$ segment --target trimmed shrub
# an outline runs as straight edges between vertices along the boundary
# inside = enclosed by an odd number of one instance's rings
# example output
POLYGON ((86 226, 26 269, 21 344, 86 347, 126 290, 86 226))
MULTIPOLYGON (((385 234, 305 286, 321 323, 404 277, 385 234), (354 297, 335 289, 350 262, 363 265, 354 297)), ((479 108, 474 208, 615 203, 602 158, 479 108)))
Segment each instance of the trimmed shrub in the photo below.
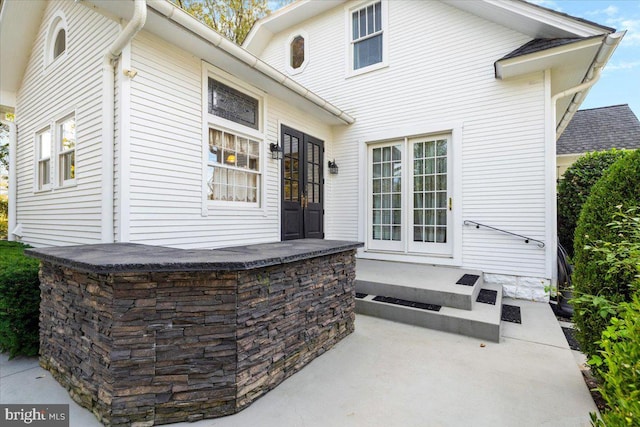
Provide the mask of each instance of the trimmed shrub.
POLYGON ((577 336, 583 350, 589 358, 597 354, 599 348, 596 342, 600 340, 603 330, 608 326, 610 318, 615 313, 607 309, 605 305, 598 307, 598 302, 602 300, 616 304, 630 300, 632 294, 630 284, 635 280, 635 273, 630 269, 620 268, 610 269, 611 259, 602 251, 594 250, 589 246, 598 241, 604 242, 608 245, 614 245, 625 241, 633 243, 633 236, 616 226, 608 226, 615 214, 640 205, 640 150, 636 150, 617 160, 591 189, 591 193, 584 205, 579 219, 574 238, 574 260, 575 267, 572 278, 574 287, 574 319, 578 329, 577 336), (580 297, 586 295, 592 295, 598 298, 590 301, 580 297))
POLYGON ((559 241, 569 254, 573 257, 573 239, 576 226, 582 207, 590 193, 592 187, 609 167, 618 159, 629 152, 613 149, 605 151, 587 153, 575 161, 565 172, 558 186, 557 203, 557 217, 558 237, 559 241))
POLYGON ((33 356, 38 354, 39 346, 39 319, 40 291, 38 274, 39 262, 24 255, 25 245, 16 242, 0 241, 0 351, 9 352, 10 358, 20 355, 33 356))

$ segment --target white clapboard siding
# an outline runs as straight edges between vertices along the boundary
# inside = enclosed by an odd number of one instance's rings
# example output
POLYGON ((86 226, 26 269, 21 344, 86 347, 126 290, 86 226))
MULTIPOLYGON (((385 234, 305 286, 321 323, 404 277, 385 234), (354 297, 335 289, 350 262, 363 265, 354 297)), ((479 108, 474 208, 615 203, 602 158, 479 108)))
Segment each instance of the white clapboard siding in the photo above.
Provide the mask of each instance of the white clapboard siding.
MULTIPOLYGON (((17 175, 17 222, 23 226, 24 242, 37 246, 63 245, 97 243, 101 240, 100 218, 102 177, 101 166, 102 77, 101 73, 102 55, 108 45, 118 33, 118 24, 85 6, 81 2, 59 1, 49 1, 47 5, 17 96, 16 123, 18 128, 17 175), (35 192, 34 172, 35 162, 34 155, 35 133, 74 110, 76 114, 77 143, 76 148, 76 186, 57 189, 57 168, 55 172, 53 191, 35 192), (44 69, 44 52, 47 32, 53 16, 58 11, 63 11, 67 25, 67 37, 66 54, 55 65, 44 69)), ((51 166, 56 165, 56 158, 52 155, 51 166)))
MULTIPOLYGON (((545 221, 544 75, 540 73, 507 82, 495 80, 493 63, 530 39, 526 36, 436 1, 394 1, 388 1, 388 67, 364 74, 347 77, 347 11, 341 6, 274 36, 259 57, 286 73, 285 44, 291 35, 300 29, 308 33, 309 61, 304 71, 291 77, 356 117, 355 125, 334 128, 333 155, 340 167, 339 175, 331 177, 332 185, 327 204, 328 220, 327 237, 357 240, 366 238, 358 232, 365 195, 360 193, 362 182, 359 166, 362 145, 375 139, 375 134, 397 130, 395 136, 404 138, 403 128, 415 128, 423 124, 459 124, 462 128, 462 145, 461 172, 453 178, 462 183, 462 194, 456 194, 455 205, 462 203, 462 218, 485 223, 544 241, 547 225, 545 221)), ((506 235, 471 227, 463 227, 462 263, 464 267, 481 269, 487 272, 545 277, 545 250, 506 235)))
POLYGON ((267 120, 263 144, 264 156, 262 183, 265 187, 265 197, 260 208, 225 209, 207 201, 207 216, 202 214, 203 201, 202 151, 204 142, 202 131, 202 60, 142 30, 134 39, 131 56, 131 66, 139 73, 131 83, 130 109, 129 186, 129 238, 131 242, 186 248, 210 248, 276 241, 280 241, 280 171, 278 162, 270 159, 269 144, 279 140, 278 124, 283 123, 324 140, 330 152, 331 136, 330 128, 294 109, 287 103, 267 95, 265 99, 267 120))

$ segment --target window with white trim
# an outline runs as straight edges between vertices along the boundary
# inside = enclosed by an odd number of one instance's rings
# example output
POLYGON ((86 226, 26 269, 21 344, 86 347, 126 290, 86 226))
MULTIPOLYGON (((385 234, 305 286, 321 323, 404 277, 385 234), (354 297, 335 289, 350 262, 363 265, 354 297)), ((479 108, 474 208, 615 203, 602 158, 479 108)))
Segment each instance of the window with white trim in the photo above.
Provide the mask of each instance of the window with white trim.
POLYGON ((51 128, 47 128, 36 134, 36 145, 35 149, 36 157, 36 184, 37 190, 48 190, 51 186, 51 145, 52 141, 51 128))
POLYGON ((208 76, 206 90, 207 127, 205 139, 206 149, 205 162, 206 200, 221 206, 232 203, 236 206, 259 207, 261 203, 264 136, 260 119, 262 115, 262 100, 249 91, 245 91, 239 86, 226 84, 215 78, 208 76))
POLYGON ((46 65, 52 64, 59 58, 63 56, 67 50, 67 28, 65 19, 62 12, 58 12, 51 21, 47 35, 47 41, 45 47, 45 61, 46 65))
POLYGON ((69 185, 75 182, 75 161, 76 139, 76 129, 75 114, 57 122, 57 133, 56 135, 57 141, 59 180, 59 186, 69 185))
POLYGON ((227 201, 258 204, 259 200, 260 176, 260 142, 240 135, 209 127, 209 145, 207 165, 207 174, 208 200, 227 201))
POLYGON ((384 58, 383 46, 384 28, 383 29, 384 20, 381 1, 376 1, 351 12, 351 46, 352 68, 354 71, 366 68, 383 62, 384 58))

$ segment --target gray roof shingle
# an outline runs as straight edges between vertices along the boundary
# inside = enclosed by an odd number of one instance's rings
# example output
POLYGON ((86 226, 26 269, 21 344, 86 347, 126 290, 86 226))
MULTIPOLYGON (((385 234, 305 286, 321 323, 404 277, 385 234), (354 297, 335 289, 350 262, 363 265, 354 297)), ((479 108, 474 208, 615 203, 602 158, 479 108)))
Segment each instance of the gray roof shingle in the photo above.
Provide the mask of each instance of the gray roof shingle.
POLYGON ((499 61, 529 54, 573 43, 587 39, 587 37, 582 37, 580 38, 561 38, 543 39, 539 38, 531 40, 503 57, 499 61))
POLYGON ((578 110, 557 142, 556 154, 577 154, 586 152, 607 150, 611 148, 626 149, 640 149, 640 122, 627 104, 590 109, 578 110))

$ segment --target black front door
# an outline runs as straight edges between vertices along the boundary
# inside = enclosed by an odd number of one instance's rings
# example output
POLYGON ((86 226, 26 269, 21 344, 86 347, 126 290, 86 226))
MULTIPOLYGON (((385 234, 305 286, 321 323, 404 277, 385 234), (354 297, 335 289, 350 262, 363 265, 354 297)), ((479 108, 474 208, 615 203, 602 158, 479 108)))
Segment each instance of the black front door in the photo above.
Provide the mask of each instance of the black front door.
POLYGON ((282 167, 282 215, 281 234, 282 240, 289 240, 305 238, 323 239, 323 141, 285 126, 281 127, 281 140, 283 152, 282 167))

